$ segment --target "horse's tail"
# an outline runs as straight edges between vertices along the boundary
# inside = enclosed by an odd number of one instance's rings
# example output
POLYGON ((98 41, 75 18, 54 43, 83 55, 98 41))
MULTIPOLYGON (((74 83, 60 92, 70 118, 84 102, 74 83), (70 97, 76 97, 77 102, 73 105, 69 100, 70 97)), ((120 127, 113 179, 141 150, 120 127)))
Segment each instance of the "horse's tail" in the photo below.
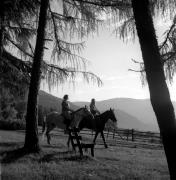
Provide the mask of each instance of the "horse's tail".
POLYGON ((44 136, 46 132, 46 116, 44 116, 42 126, 42 140, 44 140, 44 136))

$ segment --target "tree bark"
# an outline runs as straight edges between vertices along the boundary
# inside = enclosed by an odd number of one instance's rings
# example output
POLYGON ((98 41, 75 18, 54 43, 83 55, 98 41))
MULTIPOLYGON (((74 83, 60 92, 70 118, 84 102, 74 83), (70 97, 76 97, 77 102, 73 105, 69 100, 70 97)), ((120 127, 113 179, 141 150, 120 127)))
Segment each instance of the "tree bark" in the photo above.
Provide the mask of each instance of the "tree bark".
POLYGON ((44 42, 45 35, 45 31, 48 6, 49 0, 42 0, 41 2, 39 18, 39 21, 37 33, 37 37, 35 50, 33 62, 29 91, 28 98, 27 110, 26 121, 26 128, 25 141, 24 148, 29 152, 38 152, 40 149, 38 137, 38 120, 37 115, 38 97, 38 93, 40 86, 41 67, 41 63, 43 58, 44 48, 45 40, 44 42))
POLYGON ((152 18, 149 6, 149 0, 132 0, 132 4, 137 31, 140 43, 143 58, 145 67, 146 75, 148 83, 150 94, 151 103, 156 116, 163 142, 165 152, 167 160, 171 179, 176 179, 176 148, 175 144, 176 136, 176 126, 175 115, 169 92, 167 85, 165 81, 165 77, 164 73, 163 66, 159 52, 158 43, 157 41, 152 18))
POLYGON ((4 34, 4 0, 1 0, 0 5, 0 57, 2 57, 3 52, 3 48, 4 34))

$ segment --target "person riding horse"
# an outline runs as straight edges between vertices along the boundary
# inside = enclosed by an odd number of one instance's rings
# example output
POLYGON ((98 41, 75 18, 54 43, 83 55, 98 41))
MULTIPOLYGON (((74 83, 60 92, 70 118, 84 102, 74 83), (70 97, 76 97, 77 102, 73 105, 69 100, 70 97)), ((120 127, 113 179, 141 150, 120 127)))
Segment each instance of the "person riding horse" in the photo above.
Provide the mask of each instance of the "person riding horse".
POLYGON ((64 122, 67 126, 68 127, 71 120, 72 119, 71 112, 75 111, 71 109, 70 106, 69 102, 68 101, 69 97, 66 93, 66 95, 64 95, 63 100, 61 106, 62 104, 62 114, 64 118, 64 122))
POLYGON ((95 119, 95 116, 100 115, 100 112, 97 108, 95 104, 95 100, 94 97, 91 101, 90 106, 90 111, 92 114, 95 119))

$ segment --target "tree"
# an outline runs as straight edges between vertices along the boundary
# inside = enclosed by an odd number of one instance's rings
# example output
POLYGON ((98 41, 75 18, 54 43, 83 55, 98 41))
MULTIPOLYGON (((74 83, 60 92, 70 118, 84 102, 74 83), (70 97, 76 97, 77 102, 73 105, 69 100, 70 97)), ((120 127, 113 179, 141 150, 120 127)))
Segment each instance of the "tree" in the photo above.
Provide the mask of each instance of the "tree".
POLYGON ((95 17, 91 15, 91 10, 89 13, 89 8, 82 6, 82 8, 88 9, 85 16, 83 11, 80 12, 79 6, 76 6, 78 13, 72 15, 77 16, 79 11, 79 14, 87 18, 83 19, 85 20, 79 19, 79 23, 84 22, 81 29, 77 28, 79 24, 76 24, 72 17, 70 17, 68 11, 71 7, 64 6, 64 11, 68 13, 65 14, 66 19, 62 19, 60 20, 57 16, 59 27, 56 23, 56 18, 51 10, 51 8, 49 4, 49 0, 43 1, 41 3, 37 35, 36 45, 34 55, 33 65, 32 67, 31 78, 29 90, 27 110, 26 123, 26 132, 24 148, 29 152, 38 152, 40 149, 38 141, 37 120, 37 107, 38 103, 37 101, 40 84, 41 72, 41 67, 48 72, 49 76, 49 80, 52 80, 51 85, 55 79, 60 82, 63 82, 69 78, 74 79, 77 73, 83 74, 83 76, 88 82, 91 80, 101 83, 101 80, 91 72, 81 71, 82 65, 85 66, 85 59, 73 53, 76 48, 79 52, 82 47, 82 43, 69 43, 65 41, 61 40, 59 33, 61 30, 63 37, 61 38, 67 38, 67 31, 73 32, 69 34, 72 36, 74 32, 79 33, 85 33, 89 28, 89 32, 93 27, 91 23, 89 26, 89 22, 95 17), (53 58, 57 54, 58 61, 65 61, 65 64, 71 67, 66 67, 66 68, 61 65, 47 64, 43 59, 45 40, 49 40, 47 34, 51 34, 50 38, 54 37, 55 42, 55 46, 53 52, 53 58), (50 12, 49 21, 51 18, 53 25, 53 30, 51 27, 51 32, 46 33, 47 23, 47 11, 49 7, 50 12), (73 27, 69 30, 70 25, 70 21, 73 27), (68 15, 71 21, 67 19, 68 15), (85 28, 87 24, 87 29, 85 28), (86 23, 83 21, 87 21, 86 23), (70 60, 70 62, 67 61, 70 60), (50 78, 53 77, 53 79, 50 78))
POLYGON ((38 100, 38 93, 40 86, 41 66, 41 65, 43 58, 45 39, 45 31, 47 20, 47 12, 48 8, 49 0, 42 0, 41 3, 40 7, 39 20, 37 32, 36 46, 35 49, 33 62, 32 69, 30 84, 29 91, 27 108, 26 123, 26 131, 24 149, 25 149, 29 152, 37 152, 40 150, 38 136, 37 110, 38 100))
POLYGON ((156 37, 152 19, 149 4, 149 0, 132 0, 132 4, 137 31, 140 43, 145 69, 147 79, 149 87, 151 103, 154 111, 156 115, 162 138, 168 165, 171 179, 176 179, 176 157, 175 153, 176 151, 176 147, 173 142, 174 142, 176 138, 176 123, 174 111, 173 106, 171 102, 169 92, 165 81, 165 77, 163 67, 156 37))

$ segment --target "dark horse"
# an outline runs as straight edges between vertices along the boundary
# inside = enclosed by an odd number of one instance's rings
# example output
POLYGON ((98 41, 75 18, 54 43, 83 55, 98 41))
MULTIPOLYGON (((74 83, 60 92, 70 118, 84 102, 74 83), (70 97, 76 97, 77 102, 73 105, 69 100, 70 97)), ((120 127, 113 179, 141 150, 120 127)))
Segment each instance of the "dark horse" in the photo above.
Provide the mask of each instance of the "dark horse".
POLYGON ((93 142, 95 144, 96 139, 99 133, 101 133, 102 138, 104 143, 105 148, 107 148, 108 147, 105 141, 105 139, 103 131, 105 127, 106 122, 110 119, 111 120, 115 123, 117 122, 117 120, 115 116, 114 112, 111 108, 110 110, 108 110, 101 114, 96 116, 94 119, 89 116, 83 118, 81 122, 80 122, 78 127, 79 127, 80 130, 84 129, 82 128, 87 128, 95 131, 95 136, 93 142))

